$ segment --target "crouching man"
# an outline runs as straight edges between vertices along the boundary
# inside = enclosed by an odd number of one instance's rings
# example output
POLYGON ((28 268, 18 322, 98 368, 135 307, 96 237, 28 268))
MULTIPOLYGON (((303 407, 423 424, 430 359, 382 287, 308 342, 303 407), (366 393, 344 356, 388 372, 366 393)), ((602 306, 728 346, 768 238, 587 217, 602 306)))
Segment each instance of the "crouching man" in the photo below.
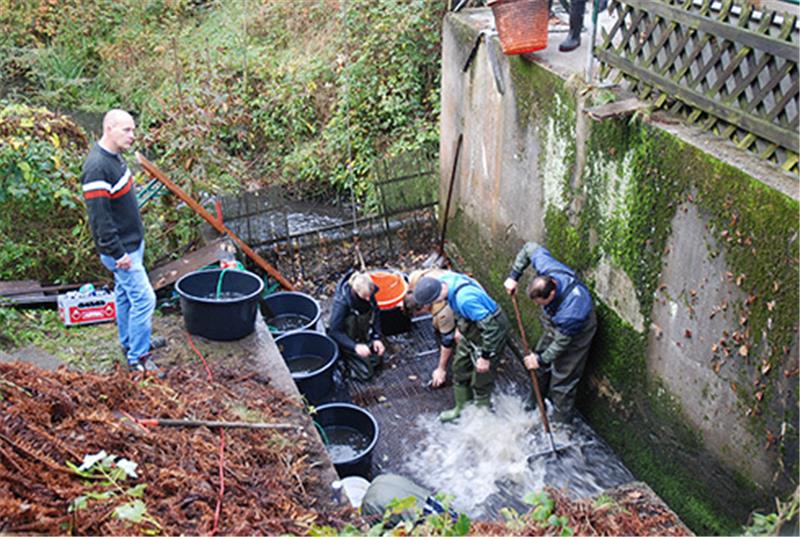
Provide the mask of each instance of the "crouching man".
MULTIPOLYGON (((445 299, 431 304, 430 308, 431 320, 439 346, 439 359, 436 368, 432 371, 431 380, 431 387, 436 388, 443 386, 446 380, 447 368, 455 346, 457 334, 455 316, 445 299)), ((420 279, 426 276, 435 277, 442 276, 446 271, 437 268, 414 270, 409 276, 409 291, 404 300, 404 308, 409 315, 420 308, 413 297, 413 291, 420 279)))
POLYGON ((381 364, 385 348, 383 343, 378 304, 375 296, 378 288, 367 273, 352 271, 343 276, 337 285, 333 301, 328 329, 328 334, 339 346, 342 357, 351 376, 361 381, 366 381, 372 378, 375 368, 381 364))

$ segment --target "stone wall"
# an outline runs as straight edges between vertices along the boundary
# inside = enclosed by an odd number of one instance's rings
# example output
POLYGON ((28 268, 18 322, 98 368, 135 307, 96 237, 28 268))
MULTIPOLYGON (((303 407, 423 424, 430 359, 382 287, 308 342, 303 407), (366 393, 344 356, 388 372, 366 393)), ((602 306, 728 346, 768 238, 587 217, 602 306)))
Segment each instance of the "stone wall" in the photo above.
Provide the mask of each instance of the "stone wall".
MULTIPOLYGON (((491 23, 484 13, 468 11, 446 17, 443 34, 440 200, 446 199, 457 137, 463 132, 464 140, 454 188, 449 237, 491 293, 510 309, 501 286, 518 247, 527 239, 545 243, 558 258, 580 271, 597 299, 599 326, 582 392, 582 411, 639 477, 646 481, 699 533, 735 532, 755 507, 772 508, 771 496, 785 494, 797 485, 798 202, 796 181, 786 174, 657 115, 592 122, 583 110, 609 98, 610 92, 587 89, 580 80, 554 71, 535 58, 503 57, 495 37, 480 45, 466 72, 462 68, 479 32, 491 23), (494 47, 500 60, 506 94, 498 93, 487 56, 487 46, 494 47)), ((539 330, 532 304, 522 300, 530 334, 539 330)))

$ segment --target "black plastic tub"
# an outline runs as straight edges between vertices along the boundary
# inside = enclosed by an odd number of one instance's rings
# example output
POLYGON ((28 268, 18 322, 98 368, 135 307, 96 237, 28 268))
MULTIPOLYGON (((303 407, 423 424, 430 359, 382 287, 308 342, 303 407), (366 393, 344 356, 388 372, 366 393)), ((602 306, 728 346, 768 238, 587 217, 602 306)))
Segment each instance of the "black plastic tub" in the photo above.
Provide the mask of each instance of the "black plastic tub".
POLYGON ((406 333, 411 330, 411 319, 400 306, 389 309, 381 309, 379 313, 381 321, 381 328, 384 336, 389 336, 406 333))
POLYGON ((362 476, 367 479, 371 479, 372 454, 379 438, 379 426, 374 417, 366 410, 353 404, 336 402, 318 406, 316 415, 312 417, 324 432, 323 440, 340 478, 354 475, 362 476))
POLYGON ((318 302, 310 296, 300 292, 288 291, 271 294, 263 298, 260 305, 262 315, 271 333, 276 337, 292 332, 304 330, 314 330, 319 320, 321 312, 318 302))
POLYGON ((176 282, 175 288, 180 296, 181 308, 186 328, 190 334, 197 335, 213 340, 228 341, 239 339, 248 335, 254 331, 259 298, 264 286, 262 279, 252 272, 229 269, 211 269, 186 274, 176 282))
POLYGON ((315 331, 306 330, 285 334, 276 338, 275 342, 284 359, 299 390, 311 405, 318 405, 328 399, 334 388, 333 374, 339 354, 338 345, 327 335, 315 331))

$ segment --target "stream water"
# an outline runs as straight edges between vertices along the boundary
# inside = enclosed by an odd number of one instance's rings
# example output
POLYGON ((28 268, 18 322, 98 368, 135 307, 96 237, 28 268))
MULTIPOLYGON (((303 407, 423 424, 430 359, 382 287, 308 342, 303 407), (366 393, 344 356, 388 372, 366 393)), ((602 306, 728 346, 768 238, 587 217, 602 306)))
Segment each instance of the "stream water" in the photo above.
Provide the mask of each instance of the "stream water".
POLYGON ((523 411, 523 397, 507 392, 494 395, 494 413, 468 405, 456 423, 441 424, 436 415, 426 414, 418 416, 415 425, 424 431, 423 439, 411 451, 404 462, 408 472, 415 480, 437 492, 444 492, 454 497, 453 507, 475 518, 495 514, 502 505, 527 510, 519 500, 530 492, 541 490, 546 485, 562 490, 572 498, 591 496, 634 479, 607 445, 579 418, 569 427, 551 424, 556 447, 569 446, 551 455, 549 442, 537 413, 523 411))

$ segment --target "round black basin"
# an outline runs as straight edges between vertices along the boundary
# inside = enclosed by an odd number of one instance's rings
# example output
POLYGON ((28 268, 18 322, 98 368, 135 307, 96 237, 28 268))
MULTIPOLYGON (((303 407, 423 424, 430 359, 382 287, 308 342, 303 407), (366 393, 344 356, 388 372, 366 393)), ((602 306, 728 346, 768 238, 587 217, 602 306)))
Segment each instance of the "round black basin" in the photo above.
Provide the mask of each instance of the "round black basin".
POLYGON ((264 286, 260 277, 250 272, 230 269, 211 269, 186 274, 176 282, 175 288, 180 296, 181 308, 186 328, 190 334, 197 335, 213 340, 227 341, 239 339, 254 331, 259 298, 264 286))
POLYGON ((270 331, 274 337, 300 330, 314 330, 320 316, 320 308, 318 302, 310 296, 300 292, 288 291, 275 293, 264 297, 261 302, 261 312, 270 331))
POLYGON ((312 416, 321 429, 321 435, 337 472, 340 477, 357 475, 370 479, 372 459, 372 454, 377 443, 379 435, 379 426, 374 417, 366 410, 353 404, 336 402, 322 405, 316 408, 316 415, 312 416))
POLYGON ((334 386, 333 375, 339 352, 338 347, 334 341, 326 335, 315 331, 303 330, 282 335, 274 340, 284 359, 299 390, 313 406, 319 404, 332 392, 334 386))

